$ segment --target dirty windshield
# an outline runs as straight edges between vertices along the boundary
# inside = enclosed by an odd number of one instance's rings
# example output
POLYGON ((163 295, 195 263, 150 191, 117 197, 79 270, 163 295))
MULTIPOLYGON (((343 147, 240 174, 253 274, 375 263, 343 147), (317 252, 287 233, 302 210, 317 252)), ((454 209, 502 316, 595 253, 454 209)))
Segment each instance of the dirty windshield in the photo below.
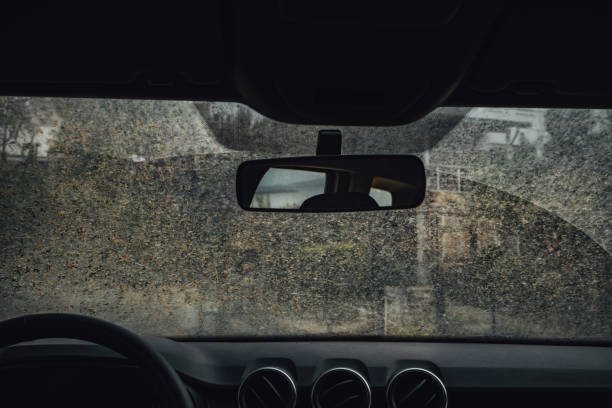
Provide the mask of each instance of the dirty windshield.
POLYGON ((427 175, 426 200, 417 209, 329 214, 252 213, 240 210, 235 197, 235 171, 243 160, 314 154, 319 127, 284 124, 272 121, 239 104, 147 101, 0 97, 0 319, 36 312, 69 312, 101 317, 144 334, 183 337, 254 336, 370 336, 595 341, 612 341, 611 214, 612 110, 440 108, 414 124, 396 127, 342 127, 342 154, 415 153, 424 161, 427 175))

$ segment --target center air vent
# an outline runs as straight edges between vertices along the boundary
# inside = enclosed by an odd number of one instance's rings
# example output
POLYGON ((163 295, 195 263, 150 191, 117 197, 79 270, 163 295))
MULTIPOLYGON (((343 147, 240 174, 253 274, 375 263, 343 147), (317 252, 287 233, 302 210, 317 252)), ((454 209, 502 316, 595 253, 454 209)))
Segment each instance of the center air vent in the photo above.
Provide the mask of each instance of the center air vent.
POLYGON ((297 396, 297 391, 295 383, 292 377, 285 371, 279 368, 271 367, 266 367, 252 371, 241 384, 238 395, 239 408, 291 408, 295 407, 297 396))
POLYGON ((392 408, 445 408, 447 405, 447 394, 445 386, 438 376, 427 370, 419 368, 410 368, 398 372, 389 382, 387 388, 387 396, 388 406, 392 408))
POLYGON ((365 378, 361 374, 354 370, 347 368, 333 368, 323 373, 315 382, 312 392, 313 403, 315 408, 369 408, 371 403, 371 393, 369 385, 365 378))

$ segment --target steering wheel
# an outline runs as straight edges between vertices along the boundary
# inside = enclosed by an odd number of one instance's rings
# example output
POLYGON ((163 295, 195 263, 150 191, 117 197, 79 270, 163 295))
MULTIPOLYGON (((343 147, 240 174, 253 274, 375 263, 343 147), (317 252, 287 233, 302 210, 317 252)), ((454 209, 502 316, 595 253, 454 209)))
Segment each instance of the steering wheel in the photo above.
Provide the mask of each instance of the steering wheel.
POLYGON ((0 349, 17 343, 44 338, 67 338, 87 341, 101 345, 119 353, 150 373, 160 383, 162 395, 169 407, 184 408, 194 408, 193 402, 184 384, 172 366, 155 349, 136 334, 122 327, 100 319, 72 314, 34 314, 18 317, 0 322, 0 349))

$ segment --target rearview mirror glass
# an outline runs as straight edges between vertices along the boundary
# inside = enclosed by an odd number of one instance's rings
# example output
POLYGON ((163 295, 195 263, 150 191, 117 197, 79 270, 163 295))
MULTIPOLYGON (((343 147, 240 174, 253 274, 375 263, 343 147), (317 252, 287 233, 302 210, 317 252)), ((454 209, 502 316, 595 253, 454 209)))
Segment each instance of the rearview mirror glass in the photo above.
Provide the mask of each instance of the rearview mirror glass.
POLYGON ((245 210, 264 211, 316 212, 360 211, 418 207, 423 200, 425 191, 425 176, 424 167, 419 157, 406 155, 365 155, 363 156, 319 156, 248 161, 241 164, 237 173, 236 185, 239 205, 245 210))

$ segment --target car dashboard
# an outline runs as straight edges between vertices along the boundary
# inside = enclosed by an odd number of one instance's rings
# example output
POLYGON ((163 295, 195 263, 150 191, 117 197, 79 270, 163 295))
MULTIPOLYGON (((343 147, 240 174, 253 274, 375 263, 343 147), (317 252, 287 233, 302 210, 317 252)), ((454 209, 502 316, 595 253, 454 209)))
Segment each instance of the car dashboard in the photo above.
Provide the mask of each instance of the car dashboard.
MULTIPOLYGON (((148 336, 148 341, 165 357, 181 376, 198 407, 305 407, 328 408, 357 407, 435 407, 586 406, 592 403, 611 400, 612 394, 612 348, 598 346, 582 346, 381 341, 238 341, 180 341, 148 336)), ((64 406, 157 406, 154 382, 144 372, 116 353, 98 345, 74 340, 50 339, 18 344, 1 351, 0 377, 5 401, 19 402, 20 406, 53 406, 61 401, 64 406)))

